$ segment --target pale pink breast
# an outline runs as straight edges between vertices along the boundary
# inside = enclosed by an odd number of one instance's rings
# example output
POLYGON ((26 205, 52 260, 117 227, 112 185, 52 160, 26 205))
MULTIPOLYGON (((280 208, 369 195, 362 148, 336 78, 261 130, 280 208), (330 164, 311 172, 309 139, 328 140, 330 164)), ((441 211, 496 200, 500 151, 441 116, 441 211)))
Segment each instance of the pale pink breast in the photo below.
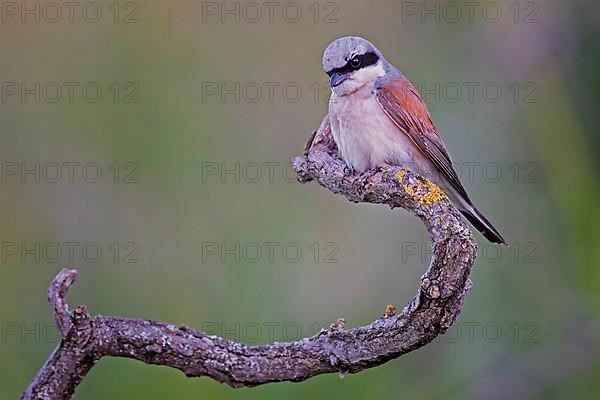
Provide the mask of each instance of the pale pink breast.
POLYGON ((406 167, 418 173, 425 173, 430 164, 418 150, 406 135, 402 133, 383 111, 376 100, 375 96, 369 91, 359 91, 350 95, 341 97, 333 95, 330 102, 329 111, 333 137, 339 149, 341 157, 355 170, 360 172, 385 163, 406 167))

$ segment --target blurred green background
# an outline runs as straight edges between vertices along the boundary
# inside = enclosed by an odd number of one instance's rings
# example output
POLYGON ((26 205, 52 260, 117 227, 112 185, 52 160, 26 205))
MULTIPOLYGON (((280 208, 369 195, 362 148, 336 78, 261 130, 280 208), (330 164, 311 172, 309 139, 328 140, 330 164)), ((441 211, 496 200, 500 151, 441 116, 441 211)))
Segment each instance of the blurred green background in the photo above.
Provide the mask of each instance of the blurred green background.
POLYGON ((206 378, 189 379, 177 371, 125 359, 103 358, 75 392, 78 399, 179 398, 232 399, 377 398, 444 399, 591 399, 600 397, 600 250, 598 97, 600 68, 598 3, 591 1, 555 2, 543 1, 457 2, 337 1, 251 3, 186 1, 82 2, 71 10, 61 2, 3 2, 0 26, 1 219, 0 312, 0 399, 18 398, 58 342, 46 297, 48 283, 62 266, 76 267, 81 273, 70 293, 70 304, 86 304, 93 313, 154 319, 191 326, 250 344, 307 337, 339 317, 347 318, 347 327, 366 324, 379 316, 390 302, 401 308, 413 295, 429 258, 428 235, 419 221, 408 213, 380 206, 352 204, 314 184, 296 184, 289 166, 327 111, 327 78, 321 69, 322 50, 335 38, 351 34, 367 37, 420 88, 471 196, 508 240, 509 248, 489 246, 479 234, 480 254, 472 275, 474 286, 454 327, 433 344, 379 367, 340 379, 335 373, 300 383, 284 383, 235 390, 206 378))

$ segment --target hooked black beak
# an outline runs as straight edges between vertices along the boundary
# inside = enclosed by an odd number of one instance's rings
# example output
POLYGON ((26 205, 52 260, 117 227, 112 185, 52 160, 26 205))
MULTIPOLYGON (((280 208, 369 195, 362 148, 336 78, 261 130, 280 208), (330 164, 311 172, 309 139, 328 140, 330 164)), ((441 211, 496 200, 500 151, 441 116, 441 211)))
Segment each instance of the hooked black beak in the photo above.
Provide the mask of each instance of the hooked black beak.
POLYGON ((348 74, 343 74, 338 72, 334 72, 331 77, 330 83, 331 87, 336 87, 342 83, 348 78, 348 74))

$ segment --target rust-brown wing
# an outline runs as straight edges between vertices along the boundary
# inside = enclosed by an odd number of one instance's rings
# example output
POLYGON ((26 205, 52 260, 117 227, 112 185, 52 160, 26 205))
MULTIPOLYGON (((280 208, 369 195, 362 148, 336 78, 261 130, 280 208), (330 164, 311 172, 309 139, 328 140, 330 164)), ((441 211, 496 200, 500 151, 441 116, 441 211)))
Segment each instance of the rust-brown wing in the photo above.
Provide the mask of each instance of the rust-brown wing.
POLYGON ((457 192, 470 204, 471 202, 453 167, 452 162, 444 144, 438 135, 425 105, 413 85, 406 79, 398 78, 392 81, 385 81, 378 85, 376 92, 377 100, 383 110, 404 135, 405 133, 417 147, 434 165, 457 192))

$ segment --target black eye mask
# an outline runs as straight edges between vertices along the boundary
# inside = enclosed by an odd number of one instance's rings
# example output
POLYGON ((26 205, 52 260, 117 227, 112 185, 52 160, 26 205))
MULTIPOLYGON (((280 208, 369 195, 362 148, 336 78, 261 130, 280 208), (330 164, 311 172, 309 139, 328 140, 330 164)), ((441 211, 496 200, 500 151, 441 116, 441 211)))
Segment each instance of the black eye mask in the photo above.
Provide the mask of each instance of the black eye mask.
POLYGON ((343 67, 337 68, 331 70, 326 72, 328 76, 332 76, 336 72, 340 74, 346 74, 377 63, 379 59, 378 55, 374 52, 368 52, 362 55, 358 55, 354 57, 346 63, 343 67))

